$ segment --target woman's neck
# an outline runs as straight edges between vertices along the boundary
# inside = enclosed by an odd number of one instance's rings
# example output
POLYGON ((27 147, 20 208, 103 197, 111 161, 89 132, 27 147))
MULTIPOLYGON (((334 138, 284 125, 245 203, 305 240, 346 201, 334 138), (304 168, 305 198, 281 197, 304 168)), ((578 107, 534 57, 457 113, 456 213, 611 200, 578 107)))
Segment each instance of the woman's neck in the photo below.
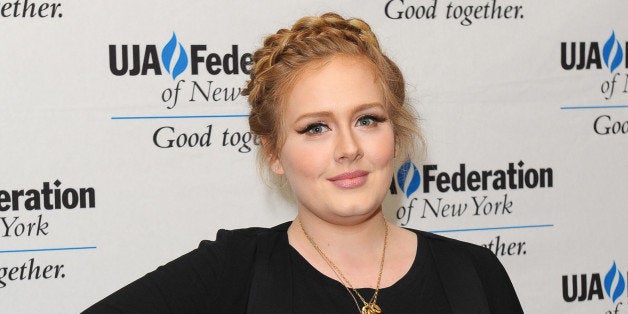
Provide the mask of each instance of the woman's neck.
POLYGON ((380 287, 390 286, 400 279, 410 268, 416 255, 417 243, 417 238, 414 233, 386 222, 380 210, 358 223, 350 224, 343 224, 331 223, 321 219, 308 212, 300 212, 295 220, 288 229, 288 239, 291 246, 296 250, 315 268, 323 274, 337 281, 341 281, 321 255, 307 238, 305 231, 333 264, 337 266, 354 287, 368 287, 375 288, 380 270, 380 265, 384 244, 384 239, 387 226, 389 230, 387 241, 385 263, 380 287))
POLYGON ((302 213, 299 214, 288 230, 288 238, 291 245, 315 268, 327 276, 340 281, 325 259, 329 260, 345 275, 354 287, 375 287, 380 269, 381 258, 383 253, 387 224, 380 210, 373 215, 357 224, 347 224, 341 225, 325 221, 315 216, 302 213), (315 246, 319 247, 320 253, 315 246))
POLYGON ((348 255, 354 252, 363 259, 365 254, 373 254, 380 255, 383 248, 384 236, 386 228, 386 222, 380 210, 374 213, 374 214, 359 221, 346 224, 340 224, 324 220, 309 212, 301 211, 291 226, 297 238, 308 241, 305 232, 314 240, 317 245, 327 253, 334 255, 348 255))

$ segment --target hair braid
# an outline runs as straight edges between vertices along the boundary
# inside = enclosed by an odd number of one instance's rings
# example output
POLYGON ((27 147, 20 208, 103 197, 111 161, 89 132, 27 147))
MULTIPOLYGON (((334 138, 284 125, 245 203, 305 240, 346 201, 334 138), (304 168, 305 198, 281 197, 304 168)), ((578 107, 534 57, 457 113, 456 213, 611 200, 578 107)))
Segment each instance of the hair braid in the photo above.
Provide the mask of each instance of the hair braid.
POLYGON ((327 13, 320 16, 302 17, 289 29, 281 29, 265 38, 262 46, 253 54, 253 65, 249 80, 241 94, 248 96, 250 108, 249 124, 252 132, 263 139, 265 149, 260 151, 261 162, 265 162, 270 157, 276 156, 283 140, 281 136, 283 104, 286 95, 306 65, 326 60, 335 55, 346 55, 366 58, 373 66, 383 90, 387 109, 391 118, 398 152, 405 158, 414 153, 415 139, 422 141, 416 121, 416 116, 412 108, 405 103, 405 82, 399 68, 381 50, 378 40, 368 24, 359 18, 346 19, 336 13, 327 13))

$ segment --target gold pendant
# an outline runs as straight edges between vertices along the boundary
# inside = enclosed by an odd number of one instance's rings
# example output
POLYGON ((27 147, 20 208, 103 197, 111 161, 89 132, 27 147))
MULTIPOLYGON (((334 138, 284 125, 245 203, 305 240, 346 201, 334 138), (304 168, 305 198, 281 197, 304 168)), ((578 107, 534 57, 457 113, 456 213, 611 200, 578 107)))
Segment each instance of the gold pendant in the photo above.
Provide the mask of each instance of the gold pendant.
POLYGON ((382 313, 381 309, 377 304, 373 303, 369 303, 364 305, 361 311, 361 314, 378 314, 382 313))

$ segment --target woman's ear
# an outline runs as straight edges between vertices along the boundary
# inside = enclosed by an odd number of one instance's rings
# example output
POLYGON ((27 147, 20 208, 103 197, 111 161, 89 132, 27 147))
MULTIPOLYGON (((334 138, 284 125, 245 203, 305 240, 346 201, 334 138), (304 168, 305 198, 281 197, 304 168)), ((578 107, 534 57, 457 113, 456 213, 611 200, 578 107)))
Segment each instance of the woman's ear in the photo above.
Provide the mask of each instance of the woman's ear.
POLYGON ((282 175, 285 173, 283 167, 279 158, 276 152, 272 151, 270 147, 268 138, 264 136, 261 137, 261 142, 263 149, 264 149, 268 164, 272 172, 278 175, 282 175))
POLYGON ((283 167, 279 159, 275 157, 271 157, 270 159, 269 157, 269 164, 273 172, 278 175, 282 175, 285 174, 283 167))

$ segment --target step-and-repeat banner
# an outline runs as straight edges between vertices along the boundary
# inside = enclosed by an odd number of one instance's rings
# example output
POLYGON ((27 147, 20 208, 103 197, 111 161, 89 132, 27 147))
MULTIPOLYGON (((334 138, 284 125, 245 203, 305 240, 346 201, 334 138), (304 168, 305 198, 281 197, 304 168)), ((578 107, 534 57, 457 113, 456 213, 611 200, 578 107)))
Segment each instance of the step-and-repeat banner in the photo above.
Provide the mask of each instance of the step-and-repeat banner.
POLYGON ((628 3, 621 1, 428 0, 328 1, 68 1, 13 0, 0 2, 0 313, 73 313, 84 308, 122 286, 195 247, 201 239, 213 239, 218 229, 276 225, 294 217, 294 206, 259 178, 255 155, 260 143, 248 132, 246 99, 240 94, 250 69, 251 55, 264 36, 293 23, 298 17, 331 11, 368 20, 384 47, 405 73, 409 98, 419 113, 427 144, 425 157, 397 166, 385 206, 386 217, 402 226, 425 230, 489 247, 506 266, 527 313, 628 313, 628 56, 628 3))

